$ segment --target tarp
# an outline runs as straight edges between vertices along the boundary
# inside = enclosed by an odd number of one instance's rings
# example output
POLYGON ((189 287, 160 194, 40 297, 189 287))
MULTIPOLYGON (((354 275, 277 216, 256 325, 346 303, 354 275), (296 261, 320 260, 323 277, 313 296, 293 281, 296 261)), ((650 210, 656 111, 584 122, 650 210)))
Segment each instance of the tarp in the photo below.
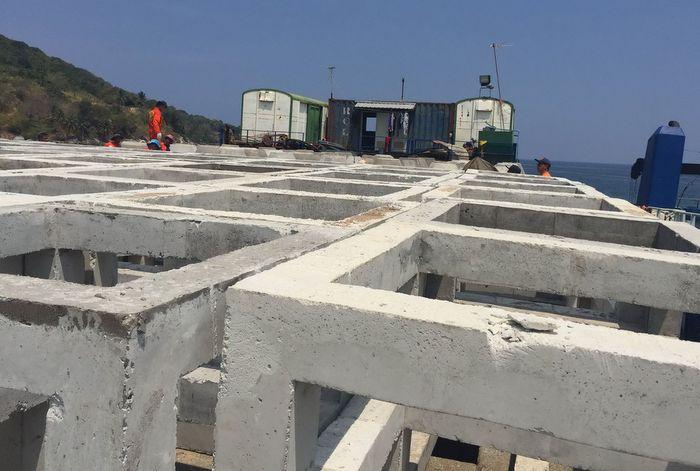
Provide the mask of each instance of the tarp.
POLYGON ((492 164, 485 160, 480 157, 476 156, 467 162, 463 168, 463 170, 477 170, 496 171, 496 168, 492 164))

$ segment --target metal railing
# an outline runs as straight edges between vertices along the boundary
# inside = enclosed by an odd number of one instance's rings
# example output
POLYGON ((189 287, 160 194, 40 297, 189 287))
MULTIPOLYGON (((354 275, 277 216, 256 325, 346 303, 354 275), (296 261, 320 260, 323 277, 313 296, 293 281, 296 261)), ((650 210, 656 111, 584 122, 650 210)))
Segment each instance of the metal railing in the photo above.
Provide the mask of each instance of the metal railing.
POLYGON ((264 136, 270 136, 274 144, 278 141, 280 136, 286 136, 293 139, 304 141, 305 133, 303 132, 294 132, 272 131, 263 130, 243 129, 241 131, 241 141, 248 144, 256 144, 261 142, 264 136))
POLYGON ((660 219, 670 221, 684 222, 696 227, 700 227, 700 213, 696 213, 679 209, 675 209, 652 207, 647 207, 651 214, 660 219))
POLYGON ((406 154, 417 154, 426 150, 438 147, 437 145, 433 144, 433 139, 408 139, 407 144, 406 154))

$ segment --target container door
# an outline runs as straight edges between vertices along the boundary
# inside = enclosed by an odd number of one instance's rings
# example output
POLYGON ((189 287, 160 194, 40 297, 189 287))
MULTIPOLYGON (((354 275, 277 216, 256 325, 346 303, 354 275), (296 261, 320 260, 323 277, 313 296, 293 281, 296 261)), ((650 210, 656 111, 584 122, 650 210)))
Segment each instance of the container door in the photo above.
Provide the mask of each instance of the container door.
POLYGON ((375 139, 377 127, 377 113, 363 113, 362 118, 362 126, 361 139, 360 152, 374 152, 375 148, 375 139))
POLYGON ((375 138, 374 151, 379 153, 390 152, 391 149, 385 150, 385 140, 389 133, 389 117, 390 113, 386 112, 376 112, 376 121, 375 138))
POLYGON ((306 130, 305 141, 314 143, 320 141, 321 121, 321 107, 313 105, 307 105, 307 113, 306 130))

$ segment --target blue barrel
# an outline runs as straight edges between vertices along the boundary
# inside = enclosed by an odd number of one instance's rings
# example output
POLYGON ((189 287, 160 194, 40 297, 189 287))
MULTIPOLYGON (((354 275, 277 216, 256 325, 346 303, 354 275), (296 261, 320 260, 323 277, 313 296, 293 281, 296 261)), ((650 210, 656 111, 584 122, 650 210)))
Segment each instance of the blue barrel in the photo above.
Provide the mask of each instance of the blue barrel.
POLYGON ((675 122, 671 122, 672 126, 661 126, 654 132, 648 140, 643 171, 637 197, 637 205, 643 205, 664 208, 676 208, 678 189, 681 171, 685 139, 683 131, 675 122))

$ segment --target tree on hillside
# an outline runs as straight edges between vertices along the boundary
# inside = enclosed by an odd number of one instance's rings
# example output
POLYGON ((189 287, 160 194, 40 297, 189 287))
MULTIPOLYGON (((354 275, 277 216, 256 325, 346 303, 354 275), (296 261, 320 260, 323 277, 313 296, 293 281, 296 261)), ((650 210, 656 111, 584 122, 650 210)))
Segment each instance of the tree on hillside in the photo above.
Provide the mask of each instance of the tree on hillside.
MULTIPOLYGON (((32 140, 38 137, 54 140, 75 140, 85 141, 104 140, 117 131, 128 138, 142 139, 145 135, 147 109, 156 101, 149 100, 143 91, 133 93, 114 86, 86 70, 74 66, 60 59, 48 56, 38 49, 0 35, 0 135, 21 135, 32 140)), ((218 143, 218 131, 224 123, 199 116, 194 116, 170 106, 166 113, 166 121, 172 133, 186 141, 206 143, 218 143)))

